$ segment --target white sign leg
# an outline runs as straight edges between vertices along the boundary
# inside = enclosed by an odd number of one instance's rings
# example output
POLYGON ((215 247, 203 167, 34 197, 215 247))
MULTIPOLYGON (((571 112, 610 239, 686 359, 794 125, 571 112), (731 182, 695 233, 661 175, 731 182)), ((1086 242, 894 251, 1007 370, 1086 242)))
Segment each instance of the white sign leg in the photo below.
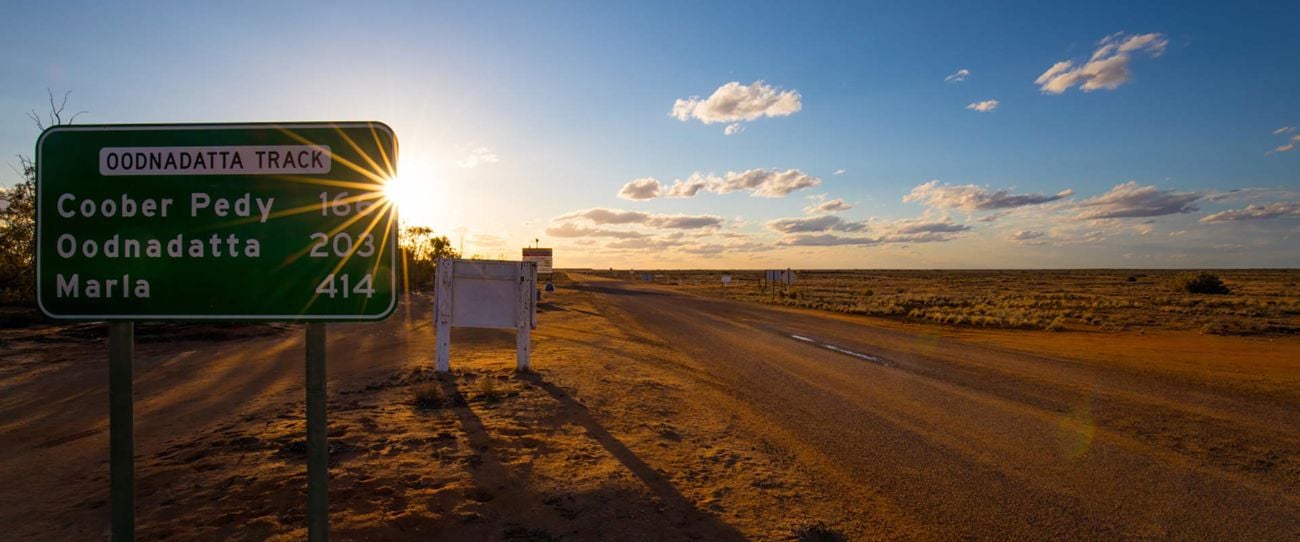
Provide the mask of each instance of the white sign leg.
POLYGON ((451 337, 452 300, 453 260, 449 259, 443 259, 438 262, 436 274, 436 301, 433 315, 435 324, 436 342, 436 372, 449 372, 450 341, 451 337))
POLYGON ((532 262, 524 262, 520 264, 519 289, 516 323, 516 347, 517 371, 528 371, 530 366, 530 332, 532 324, 532 315, 537 293, 536 288, 536 278, 532 262))
POLYGON ((528 371, 530 367, 530 326, 524 325, 517 328, 516 342, 517 358, 517 371, 528 371))

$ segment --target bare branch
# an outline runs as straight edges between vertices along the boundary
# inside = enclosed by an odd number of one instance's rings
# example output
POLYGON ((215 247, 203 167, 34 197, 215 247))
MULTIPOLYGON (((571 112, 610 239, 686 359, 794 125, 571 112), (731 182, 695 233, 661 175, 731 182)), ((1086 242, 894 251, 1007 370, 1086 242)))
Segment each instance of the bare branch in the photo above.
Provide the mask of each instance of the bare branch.
POLYGON ((28 112, 27 115, 30 119, 32 119, 37 126, 39 130, 43 131, 45 128, 39 115, 33 110, 28 112))
POLYGON ((82 114, 86 114, 90 112, 86 110, 82 110, 77 112, 68 120, 67 124, 71 125, 75 122, 76 118, 82 114))
MULTIPOLYGON (((56 126, 61 124, 61 119, 59 119, 59 113, 61 112, 61 108, 55 106, 52 90, 47 87, 47 92, 51 114, 50 112, 50 124, 56 126)), ((65 100, 66 102, 66 95, 65 100)))

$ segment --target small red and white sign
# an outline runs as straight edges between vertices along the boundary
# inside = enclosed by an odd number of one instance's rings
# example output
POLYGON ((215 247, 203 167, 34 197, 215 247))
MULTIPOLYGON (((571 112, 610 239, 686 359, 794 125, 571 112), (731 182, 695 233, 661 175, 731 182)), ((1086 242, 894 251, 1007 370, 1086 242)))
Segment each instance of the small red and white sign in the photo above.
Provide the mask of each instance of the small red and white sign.
POLYGON ((553 248, 522 248, 522 261, 529 262, 536 262, 538 274, 548 274, 553 272, 553 248))

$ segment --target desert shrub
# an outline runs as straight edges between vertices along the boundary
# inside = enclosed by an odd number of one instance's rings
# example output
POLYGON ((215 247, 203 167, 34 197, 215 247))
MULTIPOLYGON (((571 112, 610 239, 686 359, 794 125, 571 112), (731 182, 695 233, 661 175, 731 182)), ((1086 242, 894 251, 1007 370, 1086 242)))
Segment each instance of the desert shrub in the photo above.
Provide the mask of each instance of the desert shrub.
POLYGON ((0 304, 34 305, 35 291, 34 254, 35 210, 35 191, 34 186, 35 166, 29 161, 23 160, 24 181, 10 188, 0 187, 0 304))
POLYGON ((424 409, 436 409, 441 407, 448 403, 441 387, 435 384, 425 384, 415 388, 413 392, 413 403, 417 408, 424 409))
POLYGON ((845 540, 844 536, 832 529, 822 522, 801 526, 793 530, 793 536, 796 541, 801 542, 840 542, 845 540))
POLYGON ((1177 275, 1174 279, 1175 289, 1194 294, 1228 294, 1232 292, 1222 281, 1218 276, 1211 273, 1189 273, 1177 275))
POLYGON ((496 384, 496 379, 491 377, 485 377, 480 380, 478 388, 478 395, 486 401, 489 402, 495 402, 499 400, 501 396, 496 384))

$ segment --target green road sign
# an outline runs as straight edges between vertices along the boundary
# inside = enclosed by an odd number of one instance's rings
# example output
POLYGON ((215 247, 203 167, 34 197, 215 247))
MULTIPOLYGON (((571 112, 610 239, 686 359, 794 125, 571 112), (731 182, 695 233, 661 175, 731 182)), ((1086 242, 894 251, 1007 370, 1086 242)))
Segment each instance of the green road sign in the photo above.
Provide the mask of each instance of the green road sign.
POLYGON ((380 320, 392 312, 396 299, 396 211, 384 196, 383 184, 396 173, 397 136, 384 123, 352 123, 60 126, 45 130, 37 144, 37 286, 39 306, 50 317, 74 319, 352 320, 380 320))

